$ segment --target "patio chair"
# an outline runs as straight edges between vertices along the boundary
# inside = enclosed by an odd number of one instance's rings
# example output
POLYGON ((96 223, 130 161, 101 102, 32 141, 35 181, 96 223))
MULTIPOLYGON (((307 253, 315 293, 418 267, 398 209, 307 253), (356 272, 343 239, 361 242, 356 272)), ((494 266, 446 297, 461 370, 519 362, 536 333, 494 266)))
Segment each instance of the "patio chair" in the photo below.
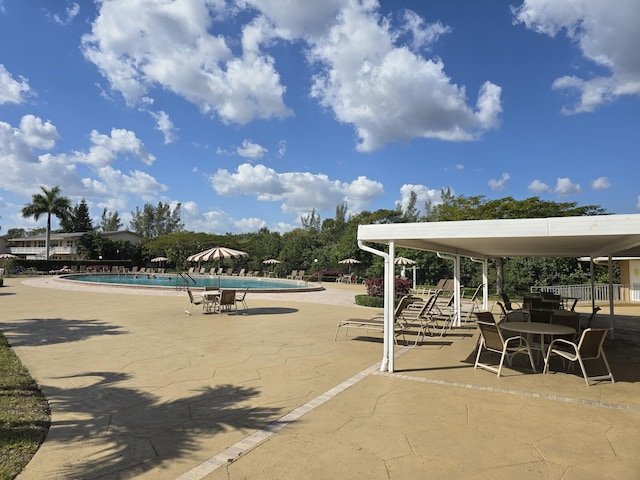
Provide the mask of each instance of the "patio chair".
POLYGON ((514 310, 520 310, 521 306, 516 303, 511 301, 506 293, 501 293, 500 295, 505 309, 508 313, 514 310))
POLYGON ((514 336, 505 339, 495 321, 491 312, 479 312, 475 314, 477 319, 477 324, 480 331, 480 343, 478 347, 474 368, 475 370, 479 367, 489 371, 495 373, 500 377, 505 358, 510 367, 512 363, 512 357, 518 354, 527 354, 534 374, 536 371, 535 365, 531 349, 526 339, 521 336, 514 336), (492 353, 496 353, 500 354, 500 360, 497 366, 487 363, 480 362, 481 355, 485 350, 492 353))
POLYGON ((544 374, 548 373, 549 365, 549 360, 552 355, 557 355, 571 362, 572 369, 576 362, 580 363, 581 370, 587 386, 590 386, 589 380, 595 381, 608 380, 615 384, 615 381, 603 349, 603 344, 609 329, 595 329, 589 328, 583 331, 577 344, 568 340, 560 339, 555 339, 550 343, 545 360, 544 374), (607 370, 607 375, 588 376, 584 364, 584 360, 595 360, 601 358, 607 370))
POLYGON ((578 333, 580 330, 580 317, 577 312, 573 312, 569 310, 558 309, 554 309, 551 316, 551 324, 563 325, 575 329, 575 333, 571 335, 555 335, 554 337, 555 339, 560 338, 571 341, 576 341, 578 333))
POLYGON ((296 270, 292 270, 291 274, 286 277, 288 279, 295 279, 298 275, 298 271, 296 270))
MULTIPOLYGON (((334 339, 336 341, 340 328, 345 327, 345 337, 347 334, 349 328, 359 328, 368 330, 372 329, 382 332, 384 331, 384 312, 380 312, 370 316, 368 319, 351 318, 339 321, 334 335, 334 339)), ((400 299, 400 300, 394 311, 393 325, 394 331, 394 343, 397 344, 397 336, 402 334, 405 341, 404 336, 406 328, 405 323, 401 320, 399 320, 401 314, 409 304, 412 298, 410 295, 406 295, 400 299)))
POLYGON ((295 277, 296 280, 304 280, 305 270, 299 270, 296 276, 295 277))
POLYGON ((218 309, 219 314, 221 315, 223 311, 229 312, 233 309, 237 315, 236 293, 236 289, 222 289, 219 296, 218 296, 216 305, 218 309))
POLYGON ((248 306, 246 302, 246 296, 248 292, 249 288, 248 286, 242 293, 240 293, 236 292, 235 300, 236 304, 240 303, 243 305, 243 309, 247 314, 248 310, 248 306))
POLYGON ((590 328, 593 321, 596 315, 601 309, 601 307, 596 306, 589 315, 586 319, 584 318, 586 317, 581 316, 581 320, 585 320, 586 322, 586 326, 583 328, 590 328))
POLYGON ((204 297, 205 296, 198 295, 194 295, 191 290, 192 289, 186 288, 189 299, 189 303, 187 305, 185 309, 185 313, 191 315, 191 310, 194 305, 203 305, 203 309, 204 308, 206 301, 204 297))
POLYGON ((413 327, 418 329, 414 346, 417 345, 419 340, 431 334, 430 326, 436 326, 432 316, 432 310, 434 309, 439 293, 435 293, 427 298, 427 300, 420 300, 409 304, 401 311, 397 313, 398 320, 402 322, 407 331, 413 327))

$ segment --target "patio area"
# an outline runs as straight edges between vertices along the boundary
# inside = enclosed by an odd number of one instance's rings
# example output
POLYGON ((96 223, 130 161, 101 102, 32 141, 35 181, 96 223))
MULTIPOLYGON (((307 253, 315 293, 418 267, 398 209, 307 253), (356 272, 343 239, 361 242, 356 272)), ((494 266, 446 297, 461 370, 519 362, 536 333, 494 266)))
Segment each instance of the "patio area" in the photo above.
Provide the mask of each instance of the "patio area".
MULTIPOLYGON (((374 309, 352 305, 349 300, 364 287, 357 285, 325 285, 327 291, 296 294, 258 294, 248 297, 249 315, 185 315, 186 292, 117 291, 107 287, 59 289, 52 278, 27 280, 10 279, 0 293, 3 314, 0 327, 42 388, 52 408, 52 426, 48 438, 19 478, 147 478, 152 479, 311 478, 407 479, 415 477, 469 479, 639 479, 640 473, 640 357, 640 307, 618 306, 617 339, 604 345, 617 382, 586 387, 579 373, 532 374, 518 361, 500 377, 472 367, 478 332, 470 323, 443 337, 430 337, 419 347, 397 347, 394 373, 379 373, 382 351, 381 334, 357 332, 333 341, 337 320, 368 316, 374 309)), ((595 325, 607 318, 603 310, 595 325)))

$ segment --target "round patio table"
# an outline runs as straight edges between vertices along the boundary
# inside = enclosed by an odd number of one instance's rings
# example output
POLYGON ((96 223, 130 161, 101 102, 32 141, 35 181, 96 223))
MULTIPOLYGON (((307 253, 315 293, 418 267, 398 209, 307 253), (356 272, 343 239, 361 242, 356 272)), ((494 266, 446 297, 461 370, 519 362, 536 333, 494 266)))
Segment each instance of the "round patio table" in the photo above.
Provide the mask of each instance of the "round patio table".
POLYGON ((544 340, 545 335, 571 335, 576 333, 575 329, 571 327, 563 325, 535 322, 503 322, 498 326, 503 330, 525 334, 529 337, 531 335, 540 335, 540 346, 539 350, 546 355, 544 340))

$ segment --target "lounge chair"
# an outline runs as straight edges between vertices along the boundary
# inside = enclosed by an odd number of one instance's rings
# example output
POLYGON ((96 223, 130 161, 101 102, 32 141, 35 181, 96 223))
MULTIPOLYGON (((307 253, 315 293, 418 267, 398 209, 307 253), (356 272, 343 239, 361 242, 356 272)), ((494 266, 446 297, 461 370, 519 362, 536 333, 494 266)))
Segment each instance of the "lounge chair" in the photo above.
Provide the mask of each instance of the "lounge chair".
POLYGON ((408 304, 402 311, 398 313, 398 319, 403 323, 404 327, 407 331, 414 327, 418 329, 416 337, 415 345, 417 345, 420 337, 425 338, 427 334, 431 335, 430 326, 436 326, 432 316, 432 312, 435 307, 439 293, 435 293, 424 300, 419 300, 408 304))
MULTIPOLYGON (((380 312, 372 315, 367 319, 362 319, 352 318, 340 321, 338 323, 334 337, 336 341, 340 328, 345 327, 345 337, 347 334, 349 328, 357 328, 382 332, 384 331, 384 312, 380 312)), ((393 322, 394 330, 394 341, 397 345, 397 335, 403 335, 403 341, 406 328, 405 323, 401 320, 400 315, 410 303, 412 299, 412 297, 408 295, 403 297, 402 297, 395 309, 393 322)))
POLYGON ((235 276, 245 276, 246 269, 242 268, 238 273, 234 273, 235 276))
POLYGON ((296 270, 292 270, 291 274, 286 277, 288 279, 295 279, 298 275, 298 271, 296 270))
POLYGON ((599 381, 602 380, 610 380, 613 384, 615 381, 603 349, 603 344, 609 329, 598 329, 588 328, 582 332, 579 342, 577 343, 562 339, 555 339, 550 343, 545 360, 545 364, 543 373, 548 373, 550 355, 557 355, 571 362, 572 368, 578 361, 587 386, 590 386, 589 380, 599 381), (601 358, 607 370, 607 375, 588 376, 584 364, 584 360, 593 360, 601 358))
POLYGON ((305 270, 299 270, 296 276, 295 277, 296 280, 304 280, 305 270))
POLYGON ((489 371, 495 373, 500 377, 505 358, 507 359, 507 363, 511 366, 512 357, 518 354, 527 354, 534 374, 536 371, 535 365, 530 346, 525 338, 521 336, 515 336, 504 339, 500 329, 496 323, 491 312, 479 312, 474 315, 476 315, 478 328, 480 329, 480 342, 478 346, 474 369, 479 367, 489 371), (498 365, 480 362, 480 358, 483 351, 501 354, 498 365))

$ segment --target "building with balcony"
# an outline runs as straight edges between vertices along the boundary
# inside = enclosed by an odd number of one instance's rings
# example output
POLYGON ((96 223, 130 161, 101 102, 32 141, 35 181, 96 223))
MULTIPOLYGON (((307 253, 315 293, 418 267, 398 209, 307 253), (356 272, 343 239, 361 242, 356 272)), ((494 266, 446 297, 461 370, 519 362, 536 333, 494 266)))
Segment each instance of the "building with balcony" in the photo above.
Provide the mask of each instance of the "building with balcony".
MULTIPOLYGON (((55 260, 81 260, 85 259, 85 255, 81 252, 80 243, 85 232, 67 233, 56 233, 52 232, 50 235, 50 246, 49 258, 55 260)), ((42 260, 46 259, 46 234, 33 236, 13 238, 8 239, 10 253, 24 259, 31 260, 42 260)), ((113 231, 111 232, 99 232, 103 237, 108 238, 114 241, 127 241, 135 245, 141 244, 144 236, 128 231, 113 231)))

